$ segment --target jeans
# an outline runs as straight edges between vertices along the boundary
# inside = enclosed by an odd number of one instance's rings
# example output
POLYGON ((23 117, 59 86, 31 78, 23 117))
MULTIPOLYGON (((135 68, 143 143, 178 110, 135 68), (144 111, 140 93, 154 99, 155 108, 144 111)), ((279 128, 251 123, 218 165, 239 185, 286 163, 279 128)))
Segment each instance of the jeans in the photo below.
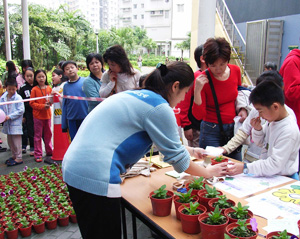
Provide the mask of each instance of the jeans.
MULTIPOLYGON (((200 132, 199 145, 200 147, 205 149, 207 145, 208 146, 212 146, 217 147, 225 145, 228 142, 222 142, 221 134, 220 131, 219 124, 209 122, 205 121, 202 121, 200 125, 200 132)), ((223 124, 223 128, 226 135, 231 139, 234 135, 234 123, 230 124, 223 124)), ((227 156, 233 158, 237 160, 242 161, 241 150, 241 146, 227 156)))
POLYGON ((83 119, 79 120, 68 120, 69 133, 70 135, 71 141, 73 140, 80 126, 83 121, 83 119))

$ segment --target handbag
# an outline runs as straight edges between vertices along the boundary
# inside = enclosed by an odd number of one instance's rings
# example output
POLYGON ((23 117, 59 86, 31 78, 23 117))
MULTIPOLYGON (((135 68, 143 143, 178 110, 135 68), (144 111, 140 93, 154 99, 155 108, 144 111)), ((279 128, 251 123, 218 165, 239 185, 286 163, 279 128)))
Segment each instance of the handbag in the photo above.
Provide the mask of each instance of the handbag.
POLYGON ((214 86, 209 72, 207 68, 205 71, 205 72, 209 81, 210 86, 214 100, 218 122, 220 131, 221 139, 221 145, 225 145, 231 138, 231 136, 226 135, 225 131, 224 130, 222 121, 220 111, 218 102, 214 86))

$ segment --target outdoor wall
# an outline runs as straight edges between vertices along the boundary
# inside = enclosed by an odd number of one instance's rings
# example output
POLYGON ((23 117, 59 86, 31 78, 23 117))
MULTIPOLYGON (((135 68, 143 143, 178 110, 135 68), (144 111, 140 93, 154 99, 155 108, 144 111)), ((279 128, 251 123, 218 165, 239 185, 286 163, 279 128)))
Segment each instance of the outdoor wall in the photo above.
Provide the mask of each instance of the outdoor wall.
MULTIPOLYGON (((282 46, 280 64, 281 66, 285 58, 289 52, 288 46, 292 45, 296 45, 300 48, 300 24, 295 24, 300 22, 300 14, 295 15, 285 16, 283 17, 269 18, 269 20, 284 20, 283 31, 282 46)), ((244 23, 238 23, 237 26, 239 29, 245 40, 246 38, 246 22, 242 22, 244 23)))
POLYGON ((290 0, 286 1, 278 0, 263 0, 265 1, 257 0, 226 0, 226 3, 236 24, 245 40, 246 37, 246 22, 266 19, 273 20, 284 20, 283 30, 282 49, 281 54, 280 65, 282 64, 286 56, 289 52, 288 46, 293 45, 297 45, 300 49, 300 5, 299 0, 290 0), (243 9, 248 9, 244 11, 243 9))

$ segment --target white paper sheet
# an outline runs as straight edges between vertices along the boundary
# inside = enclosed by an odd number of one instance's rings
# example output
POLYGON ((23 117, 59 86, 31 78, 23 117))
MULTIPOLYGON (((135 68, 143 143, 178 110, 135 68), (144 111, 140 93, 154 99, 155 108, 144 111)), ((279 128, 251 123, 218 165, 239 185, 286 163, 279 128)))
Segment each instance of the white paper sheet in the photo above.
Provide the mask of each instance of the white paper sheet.
POLYGON ((211 146, 207 146, 205 149, 204 155, 205 154, 216 157, 217 156, 222 155, 223 151, 223 149, 211 146))
POLYGON ((264 190, 271 187, 277 186, 279 185, 287 182, 292 181, 292 179, 287 177, 276 175, 277 176, 265 177, 259 177, 252 175, 251 175, 240 174, 233 177, 226 177, 224 181, 214 184, 215 187, 219 189, 229 193, 239 198, 241 198, 264 190))
POLYGON ((300 220, 300 182, 298 181, 279 188, 273 189, 267 192, 245 199, 251 204, 260 205, 263 207, 263 205, 267 205, 266 208, 259 213, 257 213, 263 217, 268 218, 268 213, 275 214, 284 218, 289 218, 298 217, 300 220))
POLYGON ((299 230, 297 224, 297 223, 299 219, 298 217, 289 217, 291 218, 277 219, 272 219, 268 220, 268 226, 264 227, 263 229, 267 231, 268 233, 274 231, 280 231, 287 230, 287 232, 297 235, 299 234, 299 230))

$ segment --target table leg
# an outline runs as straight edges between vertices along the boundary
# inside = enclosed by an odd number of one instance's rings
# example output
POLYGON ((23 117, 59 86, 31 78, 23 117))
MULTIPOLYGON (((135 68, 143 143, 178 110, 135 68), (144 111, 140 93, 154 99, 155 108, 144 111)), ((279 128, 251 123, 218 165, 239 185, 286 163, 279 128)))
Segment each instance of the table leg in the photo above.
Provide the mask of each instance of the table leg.
POLYGON ((122 223, 123 235, 123 239, 127 239, 127 234, 126 219, 125 208, 123 204, 121 202, 121 211, 122 223))
POLYGON ((136 222, 136 218, 134 214, 132 214, 132 225, 133 235, 133 239, 137 239, 137 229, 136 222))

